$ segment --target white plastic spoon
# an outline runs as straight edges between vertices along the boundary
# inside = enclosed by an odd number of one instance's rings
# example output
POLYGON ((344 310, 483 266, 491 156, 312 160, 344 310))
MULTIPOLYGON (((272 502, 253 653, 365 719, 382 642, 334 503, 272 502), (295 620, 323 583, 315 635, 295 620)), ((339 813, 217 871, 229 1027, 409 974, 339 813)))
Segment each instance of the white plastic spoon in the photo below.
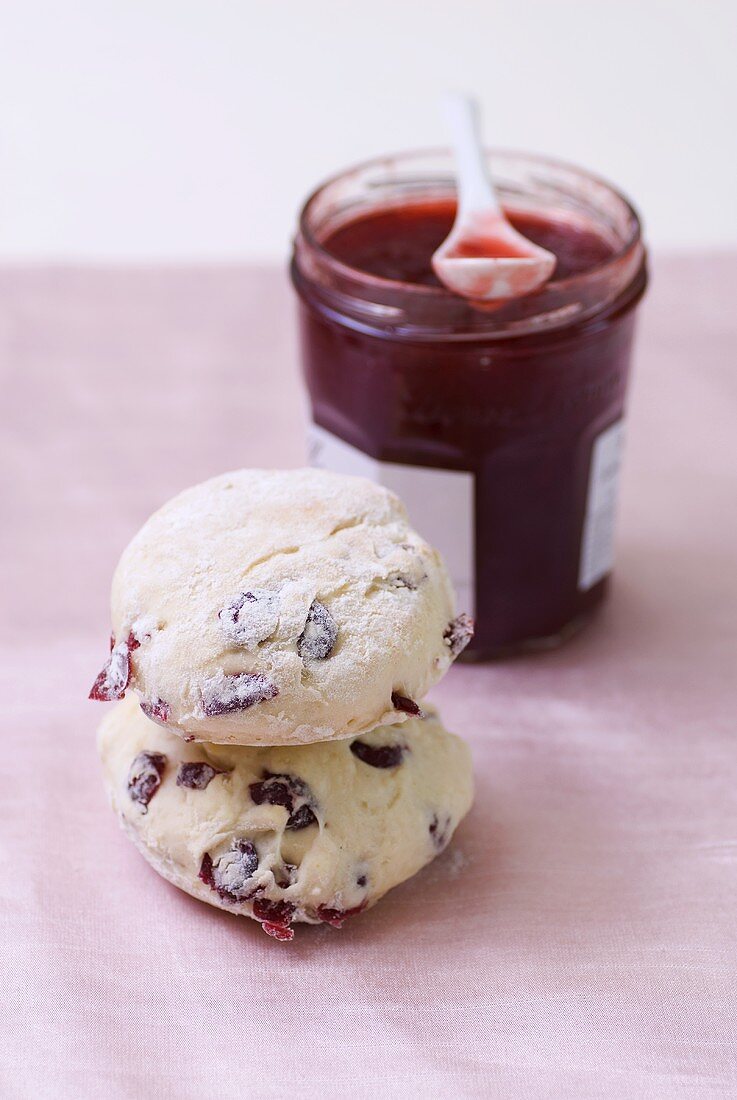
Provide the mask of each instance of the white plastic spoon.
POLYGON ((451 232, 432 256, 433 269, 443 284, 455 293, 467 298, 486 301, 514 298, 530 293, 549 279, 557 262, 554 254, 534 244, 513 228, 501 208, 489 175, 478 131, 476 102, 456 93, 445 96, 445 107, 453 139, 458 171, 458 202, 456 218, 451 232))

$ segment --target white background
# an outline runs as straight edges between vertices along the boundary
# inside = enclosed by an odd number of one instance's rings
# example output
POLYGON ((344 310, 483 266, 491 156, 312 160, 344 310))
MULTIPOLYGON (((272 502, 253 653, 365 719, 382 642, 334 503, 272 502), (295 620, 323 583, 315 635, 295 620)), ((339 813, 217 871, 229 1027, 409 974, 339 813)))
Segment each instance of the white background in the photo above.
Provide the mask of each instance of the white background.
POLYGON ((444 143, 436 96, 445 86, 474 90, 483 101, 488 142, 560 155, 609 176, 629 192, 645 216, 650 243, 663 249, 737 246, 737 165, 735 151, 737 104, 737 3, 732 0, 448 0, 123 0, 0 0, 0 260, 280 260, 286 255, 300 200, 321 178, 357 160, 390 150, 444 143))

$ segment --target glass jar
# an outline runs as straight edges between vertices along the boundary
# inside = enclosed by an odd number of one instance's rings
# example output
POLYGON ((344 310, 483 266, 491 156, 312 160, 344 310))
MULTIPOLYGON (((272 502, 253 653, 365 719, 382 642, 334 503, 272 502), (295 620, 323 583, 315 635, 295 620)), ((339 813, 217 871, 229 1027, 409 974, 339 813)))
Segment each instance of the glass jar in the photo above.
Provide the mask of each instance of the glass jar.
POLYGON ((594 234, 605 251, 583 270, 564 271, 532 295, 492 306, 468 302, 439 286, 376 275, 337 256, 331 245, 341 231, 377 214, 393 213, 400 235, 403 211, 455 203, 454 166, 446 152, 409 153, 377 159, 330 179, 309 198, 301 213, 291 271, 300 302, 301 357, 312 411, 310 453, 313 464, 372 477, 397 491, 406 502, 413 524, 445 554, 458 595, 459 608, 476 616, 476 635, 467 656, 481 659, 557 643, 584 622, 605 595, 612 564, 614 514, 626 392, 636 307, 646 287, 646 258, 636 211, 614 188, 582 170, 538 156, 491 151, 490 168, 505 209, 524 233, 526 221, 548 224, 568 238, 572 252, 594 234))

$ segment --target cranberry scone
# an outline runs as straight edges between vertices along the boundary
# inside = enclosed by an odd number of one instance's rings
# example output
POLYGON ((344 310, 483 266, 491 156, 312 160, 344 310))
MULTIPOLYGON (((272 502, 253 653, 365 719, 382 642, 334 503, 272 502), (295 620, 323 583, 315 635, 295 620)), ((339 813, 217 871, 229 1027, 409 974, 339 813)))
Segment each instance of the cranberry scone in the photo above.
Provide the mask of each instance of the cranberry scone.
POLYGON ((275 939, 292 939, 294 922, 339 924, 371 906, 391 888, 411 876, 443 850, 473 801, 470 753, 463 740, 445 730, 435 714, 409 719, 401 726, 381 727, 357 738, 304 746, 264 748, 189 743, 147 718, 130 695, 105 717, 98 736, 108 796, 126 831, 152 866, 167 880, 197 898, 231 912, 255 918, 275 939))
POLYGON ((124 551, 113 580, 111 654, 92 688, 91 698, 116 699, 133 689, 145 714, 187 738, 223 744, 262 745, 302 744, 354 736, 380 725, 401 723, 418 712, 417 702, 444 673, 472 635, 471 619, 455 613, 452 589, 442 557, 411 528, 403 503, 390 491, 367 480, 311 469, 285 471, 243 470, 223 475, 183 492, 153 515, 124 551))

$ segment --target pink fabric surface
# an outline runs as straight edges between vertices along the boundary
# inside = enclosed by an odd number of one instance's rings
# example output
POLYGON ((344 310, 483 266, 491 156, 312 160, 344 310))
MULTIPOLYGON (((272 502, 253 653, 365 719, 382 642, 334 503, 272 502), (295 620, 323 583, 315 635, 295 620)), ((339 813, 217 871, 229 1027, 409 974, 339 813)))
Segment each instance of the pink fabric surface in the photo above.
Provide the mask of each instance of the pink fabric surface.
POLYGON ((93 738, 104 708, 85 699, 107 647, 109 582, 118 554, 144 518, 169 495, 216 472, 244 465, 298 465, 304 457, 291 293, 281 272, 236 269, 132 272, 19 271, 0 273, 0 324, 3 589, 0 666, 2 685, 0 944, 3 962, 0 1094, 4 1097, 505 1097, 665 1098, 731 1096, 737 1094, 737 695, 737 333, 733 298, 737 257, 662 260, 643 311, 631 408, 613 598, 589 629, 558 652, 481 667, 456 667, 434 694, 448 725, 472 742, 477 780, 476 806, 442 859, 341 930, 300 928, 292 946, 271 941, 252 923, 201 905, 160 880, 126 840, 105 802, 93 738))

